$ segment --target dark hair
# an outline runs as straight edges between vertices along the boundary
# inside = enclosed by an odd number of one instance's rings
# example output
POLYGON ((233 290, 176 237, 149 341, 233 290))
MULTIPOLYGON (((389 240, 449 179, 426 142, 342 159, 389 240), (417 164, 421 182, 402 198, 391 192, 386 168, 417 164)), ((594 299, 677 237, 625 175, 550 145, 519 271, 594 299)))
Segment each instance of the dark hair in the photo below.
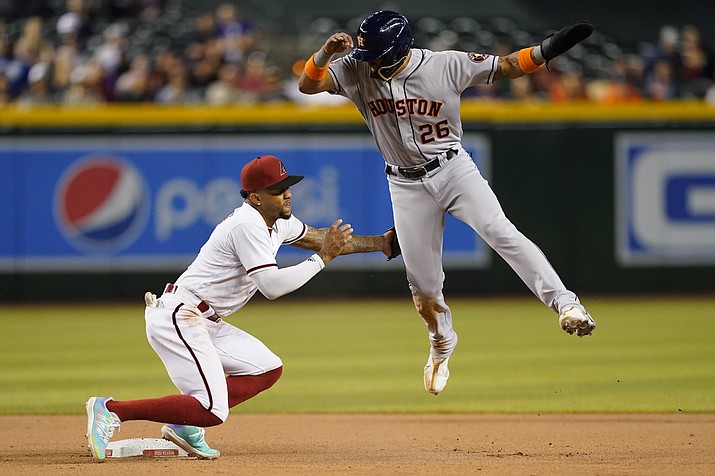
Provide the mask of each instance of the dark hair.
POLYGON ((245 199, 247 199, 249 195, 249 192, 245 191, 246 190, 241 189, 240 192, 241 197, 245 199))

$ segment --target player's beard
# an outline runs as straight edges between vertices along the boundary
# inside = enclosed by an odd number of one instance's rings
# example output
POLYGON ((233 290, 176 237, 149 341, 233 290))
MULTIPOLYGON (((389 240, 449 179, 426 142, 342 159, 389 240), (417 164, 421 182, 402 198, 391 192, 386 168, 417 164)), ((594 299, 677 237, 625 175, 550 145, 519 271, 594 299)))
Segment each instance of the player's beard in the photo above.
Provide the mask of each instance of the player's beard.
POLYGON ((292 208, 290 203, 288 203, 282 208, 280 213, 279 216, 281 219, 289 219, 292 215, 292 208))

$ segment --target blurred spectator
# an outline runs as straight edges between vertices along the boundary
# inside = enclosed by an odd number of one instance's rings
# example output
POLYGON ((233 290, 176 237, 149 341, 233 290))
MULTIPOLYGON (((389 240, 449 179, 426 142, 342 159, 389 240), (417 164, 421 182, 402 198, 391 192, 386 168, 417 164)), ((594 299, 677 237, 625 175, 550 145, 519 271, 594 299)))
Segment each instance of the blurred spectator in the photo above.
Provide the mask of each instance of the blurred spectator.
MULTIPOLYGON (((28 77, 31 67, 38 62, 44 61, 51 57, 53 48, 51 43, 44 39, 42 32, 43 21, 40 17, 35 16, 27 18, 24 22, 22 32, 20 36, 12 47, 11 57, 5 60, 4 72, 9 82, 11 97, 19 97, 27 87, 29 87, 28 77)), ((40 70, 36 68, 36 74, 40 70)), ((33 87, 37 89, 38 85, 33 87)))
POLYGON ((526 75, 512 80, 507 83, 510 85, 509 98, 520 101, 528 101, 539 100, 534 90, 533 83, 530 76, 526 75))
POLYGON ((276 65, 270 64, 266 66, 264 73, 264 86, 259 99, 263 102, 278 101, 286 99, 282 89, 282 76, 279 68, 276 65))
POLYGON ((90 37, 92 33, 90 13, 86 5, 93 2, 90 0, 67 0, 66 5, 67 12, 61 16, 58 22, 58 31, 62 22, 67 23, 76 36, 80 44, 84 47, 87 41, 90 37))
POLYGON ((228 63, 224 65, 220 68, 218 78, 209 85, 206 89, 205 100, 209 105, 220 106, 238 103, 241 97, 236 85, 239 73, 239 69, 237 65, 228 63))
POLYGON ((189 84, 186 68, 182 62, 176 62, 171 67, 168 78, 168 83, 160 88, 155 95, 155 100, 157 103, 168 104, 194 103, 201 102, 203 98, 199 92, 192 89, 189 84))
POLYGON ((652 72, 657 62, 666 61, 670 63, 672 71, 679 71, 681 62, 680 55, 680 35, 678 29, 672 25, 663 25, 660 30, 657 43, 653 45, 647 42, 640 54, 644 58, 646 74, 652 72))
MULTIPOLYGON (((57 100, 72 104, 93 104, 110 101, 229 104, 261 102, 286 99, 304 104, 342 104, 342 97, 326 95, 307 96, 297 92, 295 71, 302 71, 303 59, 287 65, 283 53, 303 49, 310 36, 293 38, 283 31, 265 41, 253 22, 243 17, 234 0, 207 3, 201 12, 188 11, 183 0, 25 0, 0 2, 0 104, 21 100, 24 104, 57 100), (28 79, 33 68, 32 83, 28 79)), ((551 72, 544 68, 519 80, 466 89, 463 97, 494 101, 506 99, 562 102, 587 100, 611 103, 647 99, 661 101, 684 97, 715 101, 715 58, 695 25, 662 25, 654 42, 639 44, 639 55, 627 53, 630 49, 603 35, 594 35, 581 51, 574 49, 566 64, 553 63, 551 72)), ((462 29, 456 29, 452 22, 432 19, 413 22, 418 48, 433 43, 440 47, 504 54, 531 43, 538 33, 511 26, 506 29, 495 24, 462 23, 462 29)), ((356 25, 331 19, 330 28, 352 31, 356 25)))
POLYGON ((203 49, 203 54, 200 58, 196 58, 190 64, 191 80, 193 85, 199 87, 206 87, 218 78, 219 70, 224 63, 223 56, 222 44, 219 40, 215 39, 206 43, 203 49))
POLYGON ((240 36, 252 33, 253 25, 249 22, 240 18, 238 8, 235 4, 229 2, 225 2, 216 7, 216 32, 217 36, 223 38, 231 36, 240 36))
POLYGON ((36 104, 44 104, 55 103, 56 99, 50 84, 50 68, 49 63, 41 62, 33 65, 30 69, 28 75, 28 87, 22 92, 17 101, 21 106, 30 106, 36 104))
POLYGON ((78 67, 73 70, 71 76, 71 86, 65 91, 61 102, 66 105, 75 106, 87 106, 105 103, 105 99, 102 80, 103 78, 103 69, 101 65, 94 60, 85 66, 78 67))
MULTIPOLYGON (((203 12, 198 15, 194 21, 194 28, 183 36, 180 40, 185 55, 188 60, 194 62, 198 61, 205 57, 209 43, 218 41, 216 34, 217 29, 215 18, 211 12, 203 12)), ((223 51, 223 44, 218 47, 223 51)))
POLYGON ((673 63, 666 58, 661 58, 656 61, 653 66, 651 72, 646 75, 645 79, 644 92, 645 96, 651 99, 661 101, 667 100, 679 97, 679 93, 676 81, 675 72, 673 67, 673 63))
POLYGON ((97 46, 94 52, 94 58, 100 62, 105 70, 111 71, 119 68, 122 63, 127 45, 126 35, 127 33, 127 25, 117 22, 107 26, 102 33, 103 42, 97 46))
POLYGON ((530 80, 532 85, 532 96, 541 100, 549 100, 551 84, 554 79, 554 75, 544 67, 527 76, 530 80))
POLYGON ((154 60, 150 62, 148 67, 149 71, 148 81, 147 85, 150 101, 154 98, 159 89, 168 82, 170 72, 173 65, 181 61, 178 55, 172 49, 163 49, 156 53, 154 60))
POLYGON ((92 59, 100 64, 104 72, 103 76, 109 90, 113 90, 115 83, 126 63, 126 55, 127 41, 125 37, 127 32, 127 26, 121 23, 112 23, 103 31, 103 41, 95 50, 92 59))
POLYGON ((581 101, 587 98, 585 90, 583 75, 579 67, 569 67, 564 71, 556 74, 555 78, 552 82, 549 89, 549 97, 553 102, 558 103, 573 101, 581 101))
MULTIPOLYGON (((151 64, 150 59, 147 55, 139 54, 133 58, 128 69, 124 72, 120 74, 115 83, 114 92, 114 97, 117 101, 126 102, 144 102, 153 100, 155 91, 151 90, 150 85, 150 68, 151 64)), ((160 89, 157 86, 156 90, 160 89)))
POLYGON ((72 37, 73 40, 78 41, 80 38, 80 33, 81 21, 79 15, 73 12, 67 12, 59 17, 56 26, 57 33, 61 36, 67 35, 72 37))
POLYGON ((253 25, 251 23, 239 18, 238 6, 227 2, 219 5, 216 10, 216 35, 222 42, 224 55, 223 57, 226 62, 237 63, 243 62, 254 48, 256 41, 253 25))
POLYGON ((196 17, 194 29, 189 36, 192 44, 204 45, 210 41, 217 37, 218 27, 214 15, 210 12, 202 12, 196 17))
POLYGON ((58 43, 55 48, 55 52, 53 62, 53 87, 58 90, 62 90, 70 86, 71 82, 70 77, 74 68, 79 66, 84 63, 86 55, 79 39, 79 21, 74 13, 66 13, 59 18, 56 25, 57 39, 58 43))
POLYGON ((23 58, 27 65, 31 65, 39 61, 42 50, 46 47, 51 46, 43 37, 42 29, 43 25, 42 18, 35 16, 27 19, 24 25, 22 34, 16 43, 16 49, 21 50, 23 58))
POLYGON ((589 97, 594 100, 607 103, 636 102, 642 100, 642 88, 643 74, 645 67, 644 61, 640 56, 633 54, 628 54, 615 59, 612 63, 611 76, 610 81, 599 82, 591 86, 589 97))
POLYGON ((240 93, 241 100, 248 103, 270 101, 282 96, 282 91, 279 84, 280 76, 275 69, 267 62, 265 54, 258 52, 254 52, 249 57, 246 62, 243 70, 236 83, 240 93))
POLYGON ((699 30, 694 25, 685 25, 682 30, 681 39, 681 46, 680 53, 682 60, 679 73, 679 78, 683 84, 685 94, 692 97, 703 98, 708 88, 713 82, 714 74, 713 55, 707 46, 702 43, 699 30))

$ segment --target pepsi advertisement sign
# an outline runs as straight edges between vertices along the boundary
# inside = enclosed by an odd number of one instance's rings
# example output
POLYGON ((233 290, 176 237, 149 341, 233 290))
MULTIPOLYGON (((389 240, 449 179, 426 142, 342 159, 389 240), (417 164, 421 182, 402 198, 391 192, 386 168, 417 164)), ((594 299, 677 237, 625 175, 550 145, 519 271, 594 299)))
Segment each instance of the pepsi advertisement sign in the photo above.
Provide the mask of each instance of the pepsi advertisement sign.
MULTIPOLYGON (((35 271, 182 270, 189 265, 216 225, 244 201, 240 196, 240 172, 243 165, 258 155, 278 155, 290 173, 306 176, 293 190, 293 214, 311 227, 328 227, 337 217, 353 225, 356 234, 381 234, 392 225, 393 219, 383 161, 370 135, 230 135, 195 135, 140 136, 120 135, 81 137, 35 137, 0 139, 0 198, 6 204, 3 221, 7 224, 0 236, 0 271, 35 271)), ((487 245, 467 226, 447 216, 443 257, 447 268, 476 268, 488 266, 490 255, 487 245)), ((394 262, 386 263, 383 255, 378 253, 343 256, 330 267, 394 269, 394 262)), ((489 176, 489 144, 481 135, 466 135, 464 143, 485 177, 489 176)), ((279 265, 289 265, 305 259, 309 252, 285 245, 278 254, 279 265)))
POLYGON ((645 265, 707 265, 715 263, 715 135, 706 133, 682 133, 678 134, 621 134, 616 140, 616 201, 617 211, 616 234, 616 247, 619 263, 626 266, 645 265))
POLYGON ((80 159, 70 165, 60 178, 56 187, 54 202, 56 223, 62 235, 74 246, 91 254, 116 254, 131 245, 146 228, 151 200, 148 187, 141 172, 133 165, 120 157, 108 155, 97 155, 80 159))

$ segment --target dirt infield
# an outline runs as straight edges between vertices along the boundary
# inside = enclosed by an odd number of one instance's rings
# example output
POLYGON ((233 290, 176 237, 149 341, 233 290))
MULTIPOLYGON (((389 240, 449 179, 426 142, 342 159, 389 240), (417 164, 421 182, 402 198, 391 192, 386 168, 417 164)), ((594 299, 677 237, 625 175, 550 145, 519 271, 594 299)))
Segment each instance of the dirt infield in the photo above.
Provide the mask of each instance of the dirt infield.
MULTIPOLYGON (((715 475, 715 415, 434 415, 255 415, 233 414, 225 424, 207 431, 207 440, 223 454, 218 461, 203 461, 185 457, 161 458, 137 457, 95 462, 89 454, 84 436, 86 418, 76 416, 0 416, 0 464, 5 474, 94 474, 98 475, 149 474, 372 474, 481 474, 549 475, 556 474, 583 475, 715 475)), ((126 422, 112 440, 159 436, 160 424, 143 422, 126 422)))

